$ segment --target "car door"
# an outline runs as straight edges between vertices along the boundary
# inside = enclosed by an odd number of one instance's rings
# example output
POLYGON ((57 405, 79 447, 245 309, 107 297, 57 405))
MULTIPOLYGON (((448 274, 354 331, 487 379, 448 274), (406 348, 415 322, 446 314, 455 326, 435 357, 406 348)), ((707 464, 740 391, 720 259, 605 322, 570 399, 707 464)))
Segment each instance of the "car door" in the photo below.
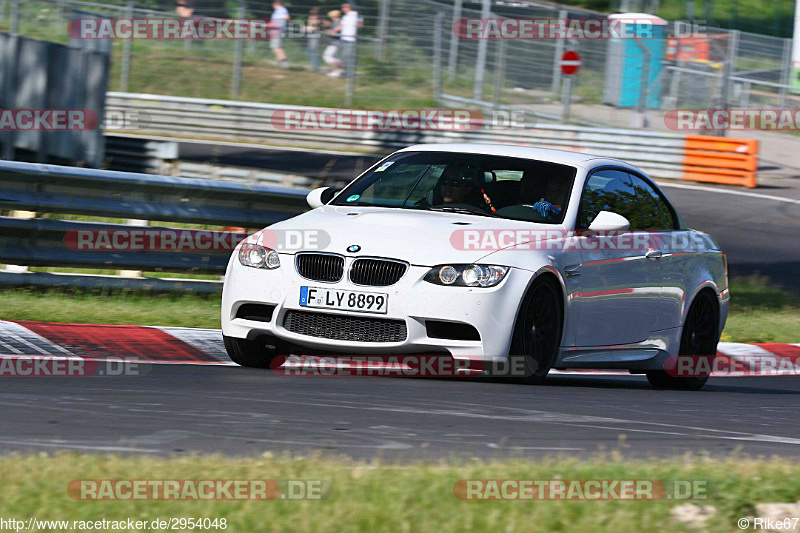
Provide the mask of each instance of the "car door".
POLYGON ((703 259, 698 256, 691 230, 682 229, 674 208, 658 189, 645 178, 631 173, 631 179, 640 209, 637 209, 635 221, 636 226, 649 231, 651 235, 651 248, 657 251, 655 260, 658 264, 662 289, 661 299, 658 303, 658 313, 653 324, 658 330, 679 327, 682 321, 683 306, 687 299, 686 291, 692 272, 696 270, 695 264, 703 259))
POLYGON ((646 235, 634 239, 635 233, 627 232, 621 235, 595 234, 586 231, 594 218, 601 211, 611 211, 632 220, 631 230, 638 229, 640 204, 630 176, 624 169, 607 168, 595 171, 588 177, 581 200, 576 226, 581 233, 578 243, 581 255, 581 265, 578 271, 571 274, 577 278, 580 289, 575 303, 579 313, 579 322, 576 332, 577 346, 611 346, 637 343, 647 340, 651 332, 665 324, 659 318, 664 304, 661 294, 661 277, 657 260, 647 257, 650 248, 646 235))

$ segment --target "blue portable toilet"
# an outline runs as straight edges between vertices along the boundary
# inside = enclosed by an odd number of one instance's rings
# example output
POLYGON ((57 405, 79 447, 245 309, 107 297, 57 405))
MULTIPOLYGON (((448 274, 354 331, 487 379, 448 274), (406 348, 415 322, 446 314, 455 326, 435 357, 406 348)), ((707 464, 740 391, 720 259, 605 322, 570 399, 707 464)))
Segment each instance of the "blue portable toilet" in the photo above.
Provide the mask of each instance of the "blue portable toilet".
POLYGON ((637 13, 609 15, 609 22, 616 20, 619 38, 609 39, 607 51, 604 94, 603 103, 610 104, 619 107, 637 107, 643 90, 642 84, 643 70, 646 55, 640 44, 645 46, 649 54, 649 66, 647 87, 647 108, 661 108, 661 73, 664 67, 668 22, 653 15, 637 13))

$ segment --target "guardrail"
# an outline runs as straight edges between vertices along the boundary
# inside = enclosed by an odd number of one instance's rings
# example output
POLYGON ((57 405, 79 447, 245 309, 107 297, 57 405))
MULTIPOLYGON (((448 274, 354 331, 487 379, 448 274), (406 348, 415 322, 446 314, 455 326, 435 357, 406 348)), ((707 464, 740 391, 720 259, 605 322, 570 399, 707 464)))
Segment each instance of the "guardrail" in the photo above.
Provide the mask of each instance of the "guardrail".
POLYGON ((258 227, 289 218, 307 207, 305 201, 306 191, 295 189, 252 184, 152 175, 4 161, 0 161, 0 208, 51 213, 68 213, 118 218, 126 218, 228 226, 258 227))
POLYGON ((120 171, 155 174, 171 174, 179 155, 178 143, 173 141, 158 141, 145 138, 140 138, 129 136, 105 135, 105 149, 104 168, 120 171))
POLYGON ((630 161, 658 179, 682 179, 740 185, 754 188, 756 181, 758 143, 750 140, 725 138, 723 142, 716 142, 713 137, 702 137, 711 140, 701 149, 694 148, 698 136, 635 130, 584 127, 547 124, 531 124, 525 127, 470 129, 458 131, 440 130, 397 130, 387 131, 365 130, 289 130, 275 127, 272 118, 275 111, 317 109, 293 106, 112 92, 107 94, 107 110, 111 112, 148 117, 136 133, 187 136, 200 138, 238 140, 270 144, 358 151, 383 154, 416 143, 492 143, 555 148, 580 151, 630 161))
MULTIPOLYGON (((304 190, 257 184, 249 184, 24 163, 0 161, 0 209, 46 213, 60 213, 196 224, 258 228, 289 218, 307 209, 304 190)), ((0 220, 0 263, 52 267, 119 269, 222 275, 234 243, 230 233, 135 225, 34 218, 15 218, 3 216, 0 220), (168 236, 173 246, 147 244, 151 234, 160 242, 168 236), (203 246, 180 246, 180 238, 203 242, 203 246), (126 245, 113 245, 114 234, 123 234, 126 245), (127 246, 136 234, 141 235, 138 246, 127 246), (83 247, 80 238, 83 234, 92 245, 83 247), (101 234, 107 238, 108 246, 96 237, 101 234)), ((198 281, 156 279, 118 280, 110 284, 107 277, 8 271, 0 273, 0 284, 23 285, 95 285, 155 289, 175 288, 205 292, 220 290, 219 283, 198 281)))

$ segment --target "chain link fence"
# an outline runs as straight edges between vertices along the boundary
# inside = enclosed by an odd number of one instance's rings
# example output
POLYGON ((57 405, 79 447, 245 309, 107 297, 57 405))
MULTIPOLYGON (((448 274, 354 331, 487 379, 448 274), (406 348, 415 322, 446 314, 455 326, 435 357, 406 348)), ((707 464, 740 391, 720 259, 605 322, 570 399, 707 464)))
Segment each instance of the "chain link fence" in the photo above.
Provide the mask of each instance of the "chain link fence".
MULTIPOLYGON (((359 31, 355 76, 350 79, 328 77, 330 67, 322 60, 320 71, 312 71, 305 28, 310 10, 320 4, 286 2, 292 18, 284 45, 290 65, 283 69, 277 64, 268 40, 118 40, 106 42, 112 53, 111 90, 128 92, 299 105, 388 109, 442 106, 532 110, 543 121, 563 120, 564 85, 558 61, 566 50, 576 50, 582 57, 582 68, 571 80, 571 102, 591 107, 606 104, 633 111, 647 109, 742 107, 798 107, 798 98, 789 84, 791 40, 708 27, 708 36, 665 41, 663 49, 654 48, 650 72, 636 66, 636 49, 606 40, 468 40, 459 38, 452 29, 456 19, 491 17, 568 19, 606 18, 594 12, 495 3, 482 10, 474 9, 481 3, 456 0, 380 0, 357 10, 364 26, 359 31), (639 100, 614 96, 639 77, 646 78, 636 91, 646 94, 639 100)), ((178 17, 169 2, 161 2, 159 10, 137 1, 109 0, 103 3, 71 0, 5 0, 0 3, 0 25, 22 35, 70 43, 66 24, 75 17, 146 18, 178 17)), ((269 2, 246 0, 221 3, 207 13, 198 7, 194 16, 220 16, 267 19, 273 13, 269 2)), ((571 122, 593 123, 591 111, 569 117, 571 122)), ((332 3, 319 9, 323 20, 341 4, 332 3)), ((317 54, 321 55, 329 38, 323 35, 317 54)))

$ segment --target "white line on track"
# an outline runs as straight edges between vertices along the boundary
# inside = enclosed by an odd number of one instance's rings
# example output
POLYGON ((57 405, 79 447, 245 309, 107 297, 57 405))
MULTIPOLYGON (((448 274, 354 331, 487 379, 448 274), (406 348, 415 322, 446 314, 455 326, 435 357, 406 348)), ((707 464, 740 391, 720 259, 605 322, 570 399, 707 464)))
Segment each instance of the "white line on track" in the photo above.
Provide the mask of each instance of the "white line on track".
POLYGON ((663 187, 669 187, 681 189, 694 190, 718 193, 756 198, 781 202, 796 204, 800 205, 800 200, 793 199, 745 191, 739 191, 700 186, 672 183, 659 180, 657 183, 663 187))

